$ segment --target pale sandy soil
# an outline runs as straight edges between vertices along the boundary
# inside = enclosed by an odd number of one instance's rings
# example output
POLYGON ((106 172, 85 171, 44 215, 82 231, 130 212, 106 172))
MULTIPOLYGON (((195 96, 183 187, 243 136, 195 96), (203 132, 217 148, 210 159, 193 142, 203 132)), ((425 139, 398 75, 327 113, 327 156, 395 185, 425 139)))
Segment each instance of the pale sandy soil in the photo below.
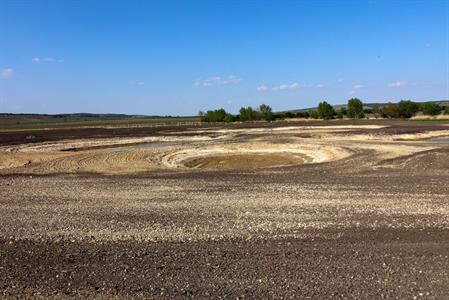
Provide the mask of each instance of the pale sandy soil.
POLYGON ((331 125, 327 126, 301 126, 270 128, 193 130, 194 135, 186 137, 169 135, 154 137, 64 140, 51 142, 34 143, 0 147, 0 173, 32 173, 43 174, 63 172, 92 172, 109 174, 120 173, 133 173, 151 170, 170 168, 229 168, 228 164, 237 165, 239 169, 288 165, 307 163, 320 163, 342 159, 367 148, 374 151, 376 156, 383 159, 399 157, 433 149, 438 146, 415 141, 433 137, 449 136, 449 130, 440 130, 416 133, 383 135, 370 134, 370 130, 385 128, 384 125, 331 125), (398 141, 413 141, 412 144, 393 142, 398 141), (253 156, 258 159, 244 159, 253 156), (206 159, 208 163, 199 163, 206 159), (358 132, 364 130, 363 134, 358 132))

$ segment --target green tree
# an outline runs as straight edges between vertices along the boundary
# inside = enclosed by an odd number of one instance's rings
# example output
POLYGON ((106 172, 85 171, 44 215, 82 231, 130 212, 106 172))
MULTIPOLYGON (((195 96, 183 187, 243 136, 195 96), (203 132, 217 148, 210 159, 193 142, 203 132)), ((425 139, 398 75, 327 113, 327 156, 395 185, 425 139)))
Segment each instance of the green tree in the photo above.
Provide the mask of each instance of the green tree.
POLYGON ((347 116, 348 112, 347 108, 345 107, 341 107, 340 110, 341 115, 343 116, 347 116))
POLYGON ((249 107, 241 107, 241 109, 239 111, 239 120, 242 121, 250 121, 257 120, 258 118, 258 113, 252 107, 248 106, 249 107))
POLYGON ((357 98, 350 98, 352 99, 348 100, 347 109, 347 116, 350 118, 358 118, 356 119, 364 118, 365 116, 363 109, 363 105, 362 101, 357 98))
POLYGON ((380 113, 383 118, 399 118, 400 116, 399 112, 399 108, 397 104, 390 103, 384 106, 380 109, 380 113))
POLYGON ((317 119, 319 118, 319 114, 317 110, 309 110, 309 114, 310 118, 317 119))
POLYGON ((435 103, 424 103, 421 107, 423 114, 428 115, 434 116, 440 114, 442 110, 442 107, 439 105, 435 103))
POLYGON ((409 118, 415 115, 419 110, 419 105, 416 103, 409 100, 401 100, 398 104, 398 109, 399 117, 404 118, 409 118))
POLYGON ((310 117, 309 112, 305 111, 306 112, 297 112, 296 115, 297 118, 308 118, 310 117))
POLYGON ((336 114, 335 110, 332 105, 329 104, 325 101, 321 102, 320 102, 318 106, 318 114, 320 118, 325 119, 329 119, 333 118, 336 114))
POLYGON ((446 115, 449 115, 449 106, 447 106, 444 111, 445 116, 446 115))
POLYGON ((224 117, 224 122, 235 122, 237 120, 236 116, 235 116, 231 114, 227 114, 225 118, 224 117))
POLYGON ((263 104, 261 105, 260 105, 259 109, 262 119, 266 120, 267 121, 272 121, 274 118, 273 111, 272 113, 272 108, 270 106, 263 104))
POLYGON ((211 110, 208 111, 202 115, 201 120, 204 122, 223 122, 228 120, 229 119, 229 115, 222 107, 221 109, 211 110))

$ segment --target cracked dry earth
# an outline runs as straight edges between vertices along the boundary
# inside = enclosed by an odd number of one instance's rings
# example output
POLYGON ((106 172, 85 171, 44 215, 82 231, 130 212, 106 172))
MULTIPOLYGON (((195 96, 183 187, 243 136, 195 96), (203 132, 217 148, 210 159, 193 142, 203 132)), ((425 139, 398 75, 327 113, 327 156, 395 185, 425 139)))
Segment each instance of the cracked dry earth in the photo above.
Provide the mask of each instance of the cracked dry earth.
POLYGON ((350 298, 365 299, 388 298, 423 299, 449 299, 449 144, 427 139, 449 136, 449 124, 422 122, 362 122, 356 123, 330 122, 322 124, 304 123, 192 128, 183 127, 159 132, 134 132, 94 135, 88 129, 68 139, 70 132, 39 132, 37 142, 0 134, 0 298, 297 298, 301 299, 350 298))

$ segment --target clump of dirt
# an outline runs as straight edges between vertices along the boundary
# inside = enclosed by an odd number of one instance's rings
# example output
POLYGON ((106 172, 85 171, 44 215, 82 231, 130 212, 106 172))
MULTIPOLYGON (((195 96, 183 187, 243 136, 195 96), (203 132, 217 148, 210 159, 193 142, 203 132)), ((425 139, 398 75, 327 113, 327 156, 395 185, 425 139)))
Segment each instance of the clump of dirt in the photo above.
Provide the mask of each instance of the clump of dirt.
POLYGON ((271 153, 267 154, 232 154, 208 156, 192 159, 184 163, 185 166, 190 168, 211 169, 252 169, 264 167, 268 167, 292 165, 297 165, 302 164, 310 159, 303 155, 299 155, 276 153, 271 153))

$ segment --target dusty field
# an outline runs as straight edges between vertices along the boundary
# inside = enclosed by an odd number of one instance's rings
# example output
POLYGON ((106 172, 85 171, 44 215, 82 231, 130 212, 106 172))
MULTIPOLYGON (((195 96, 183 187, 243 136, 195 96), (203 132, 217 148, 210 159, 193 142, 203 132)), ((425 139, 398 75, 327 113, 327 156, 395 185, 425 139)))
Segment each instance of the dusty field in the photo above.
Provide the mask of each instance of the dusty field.
POLYGON ((449 136, 449 122, 327 122, 255 124, 233 126, 171 127, 153 129, 93 130, 53 130, 18 134, 0 133, 0 297, 49 298, 81 297, 214 298, 403 298, 444 299, 449 297, 449 143, 428 140, 449 136))

